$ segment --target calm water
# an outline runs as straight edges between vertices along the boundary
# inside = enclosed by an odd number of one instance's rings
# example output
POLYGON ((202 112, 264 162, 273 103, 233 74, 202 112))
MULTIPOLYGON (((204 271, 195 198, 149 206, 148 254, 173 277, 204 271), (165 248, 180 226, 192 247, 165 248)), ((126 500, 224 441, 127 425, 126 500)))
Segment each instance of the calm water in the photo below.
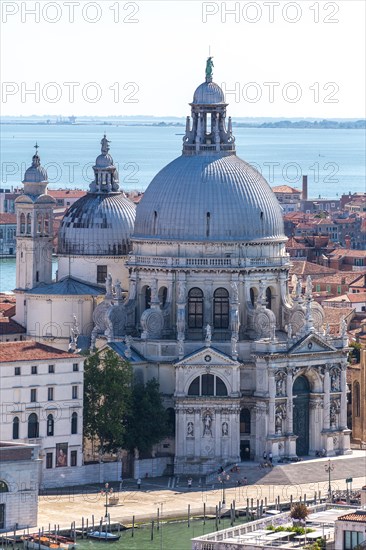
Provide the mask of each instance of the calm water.
MULTIPOLYGON (((4 259, 0 259, 0 292, 12 292, 16 285, 16 267, 15 258, 8 258, 4 259)), ((53 261, 53 276, 55 279, 57 267, 57 261, 55 258, 53 261)))
MULTIPOLYGON (((182 142, 183 127, 120 126, 88 125, 2 125, 1 127, 1 188, 19 184, 34 152, 33 145, 38 141, 42 163, 47 167, 51 187, 87 188, 92 178, 92 167, 100 149, 100 140, 105 129, 111 142, 111 153, 119 169, 122 188, 144 190, 157 172, 169 162, 180 155, 182 142)), ((309 192, 311 196, 333 197, 344 192, 365 192, 366 139, 364 130, 334 130, 256 129, 234 128, 238 156, 257 166, 271 185, 285 184, 300 185, 302 173, 308 174, 309 192)))

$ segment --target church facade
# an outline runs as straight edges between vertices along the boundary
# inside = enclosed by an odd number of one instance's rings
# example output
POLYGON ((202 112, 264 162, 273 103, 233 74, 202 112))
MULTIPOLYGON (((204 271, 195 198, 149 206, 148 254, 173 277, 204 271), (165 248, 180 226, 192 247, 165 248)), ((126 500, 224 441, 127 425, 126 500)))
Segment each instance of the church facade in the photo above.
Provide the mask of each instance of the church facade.
MULTIPOLYGON (((163 168, 150 183, 137 210, 129 237, 130 251, 121 264, 121 269, 108 270, 104 295, 94 303, 89 345, 94 348, 108 342, 120 343, 121 354, 128 359, 135 352, 139 357, 139 374, 144 380, 158 378, 166 407, 174 410, 176 431, 173 444, 175 473, 202 474, 216 469, 221 464, 261 458, 265 450, 275 458, 313 455, 324 448, 329 456, 351 452, 346 415, 346 391, 347 339, 345 322, 339 335, 332 337, 324 323, 323 309, 313 300, 311 279, 307 280, 305 294, 300 280, 293 280, 294 292, 289 292, 289 257, 286 251, 281 207, 267 182, 256 170, 237 156, 231 118, 227 118, 227 105, 222 89, 212 81, 212 58, 207 63, 205 80, 195 91, 183 141, 182 155, 163 168), (129 272, 126 293, 121 282, 124 268, 129 272)), ((70 254, 82 254, 86 243, 79 247, 80 220, 71 230, 67 213, 61 228, 61 264, 64 273, 70 254), (65 245, 66 236, 71 244, 65 245)), ((97 176, 91 194, 113 193, 113 170, 97 176)), ((83 216, 83 205, 77 201, 73 206, 87 231, 92 217, 83 216)), ((100 236, 99 250, 109 251, 111 235, 100 236)), ((106 221, 115 210, 105 211, 106 221)), ((77 278, 83 279, 82 269, 77 278)))

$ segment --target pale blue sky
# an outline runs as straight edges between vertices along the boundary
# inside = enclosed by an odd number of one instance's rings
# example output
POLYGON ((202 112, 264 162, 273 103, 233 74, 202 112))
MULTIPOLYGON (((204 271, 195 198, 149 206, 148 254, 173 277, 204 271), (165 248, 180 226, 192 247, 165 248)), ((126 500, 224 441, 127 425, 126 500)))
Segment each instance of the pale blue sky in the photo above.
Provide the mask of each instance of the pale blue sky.
POLYGON ((236 88, 238 96, 227 94, 232 116, 299 117, 365 117, 365 1, 348 0, 331 2, 300 0, 296 2, 235 2, 165 1, 121 2, 105 0, 98 2, 77 1, 39 2, 40 21, 35 23, 35 16, 24 11, 35 7, 36 2, 8 2, 2 0, 2 72, 3 90, 1 107, 2 115, 52 114, 57 115, 187 115, 195 87, 204 80, 204 70, 209 44, 214 58, 214 80, 228 89, 236 88), (21 92, 39 85, 39 98, 29 95, 22 98, 21 92), (89 82, 97 82, 101 98, 95 103, 90 102, 97 90, 89 82), (74 102, 70 101, 70 86, 64 82, 76 82, 74 102), (285 101, 286 92, 290 99, 301 93, 301 99, 296 102, 285 101), (236 8, 236 16, 228 14, 225 22, 225 5, 227 10, 236 8), (270 82, 279 84, 273 87, 274 99, 270 101, 270 82), (61 96, 54 104, 50 101, 57 92, 61 96), (72 7, 74 11, 74 22, 69 22, 72 7), (96 24, 87 21, 98 17, 96 24), (325 18, 339 22, 326 23, 325 18), (135 19, 136 24, 122 19, 135 19), (119 99, 114 98, 119 87, 119 99), (258 101, 250 101, 258 94, 258 101), (46 86, 53 81, 57 86, 46 86), (122 101, 129 98, 137 102, 122 101))

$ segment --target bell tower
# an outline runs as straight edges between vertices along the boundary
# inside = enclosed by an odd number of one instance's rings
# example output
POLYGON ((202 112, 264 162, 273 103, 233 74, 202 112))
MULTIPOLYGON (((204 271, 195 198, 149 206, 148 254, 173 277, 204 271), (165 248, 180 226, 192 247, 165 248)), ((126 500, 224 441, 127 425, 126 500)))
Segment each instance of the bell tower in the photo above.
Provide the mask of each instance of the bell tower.
POLYGON ((23 291, 33 288, 42 283, 47 284, 52 283, 52 249, 53 227, 53 208, 55 201, 47 192, 48 177, 46 171, 41 165, 38 153, 38 144, 35 145, 36 152, 32 159, 32 164, 25 172, 23 183, 24 187, 23 192, 15 201, 15 208, 17 217, 16 252, 16 290, 23 291))

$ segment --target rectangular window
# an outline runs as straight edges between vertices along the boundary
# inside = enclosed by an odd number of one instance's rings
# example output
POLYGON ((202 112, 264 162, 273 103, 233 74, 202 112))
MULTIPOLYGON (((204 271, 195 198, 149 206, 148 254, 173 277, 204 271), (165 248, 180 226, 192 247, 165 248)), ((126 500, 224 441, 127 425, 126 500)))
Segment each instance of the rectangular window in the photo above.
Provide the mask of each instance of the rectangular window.
POLYGON ((47 453, 46 456, 46 467, 47 469, 51 469, 53 466, 53 453, 47 453))
POLYGON ((327 293, 331 293, 331 286, 330 285, 326 285, 326 287, 327 293))
POLYGON ((72 399, 77 399, 78 397, 78 386, 72 386, 72 399))
POLYGON ((48 368, 48 372, 50 373, 54 373, 55 371, 55 366, 53 365, 49 365, 48 368))
POLYGON ((54 399, 54 389, 53 387, 49 387, 48 390, 48 401, 53 401, 54 399))
POLYGON ((73 366, 73 372, 77 372, 79 371, 79 367, 78 363, 74 363, 73 366))
POLYGON ((39 282, 39 271, 36 271, 36 282, 39 282))
POLYGON ((37 390, 33 388, 34 389, 31 389, 30 397, 30 401, 32 402, 36 402, 37 400, 37 390))
POLYGON ((70 465, 73 467, 77 466, 77 452, 76 450, 72 450, 70 454, 70 465))
POLYGON ((321 291, 321 286, 322 285, 318 284, 316 286, 316 291, 319 292, 321 291))
POLYGON ((352 550, 358 546, 364 540, 363 538, 363 534, 362 532, 352 531, 344 531, 344 550, 352 550))
POLYGON ((107 277, 107 265, 100 265, 98 266, 97 267, 97 283, 104 284, 105 284, 107 277))
POLYGON ((19 367, 15 367, 14 371, 14 375, 17 376, 21 375, 21 368, 19 367))
POLYGON ((338 285, 337 288, 337 293, 340 294, 341 294, 341 286, 338 285))
POLYGON ((31 369, 31 374, 34 375, 32 374, 37 374, 37 366, 32 366, 31 369))

